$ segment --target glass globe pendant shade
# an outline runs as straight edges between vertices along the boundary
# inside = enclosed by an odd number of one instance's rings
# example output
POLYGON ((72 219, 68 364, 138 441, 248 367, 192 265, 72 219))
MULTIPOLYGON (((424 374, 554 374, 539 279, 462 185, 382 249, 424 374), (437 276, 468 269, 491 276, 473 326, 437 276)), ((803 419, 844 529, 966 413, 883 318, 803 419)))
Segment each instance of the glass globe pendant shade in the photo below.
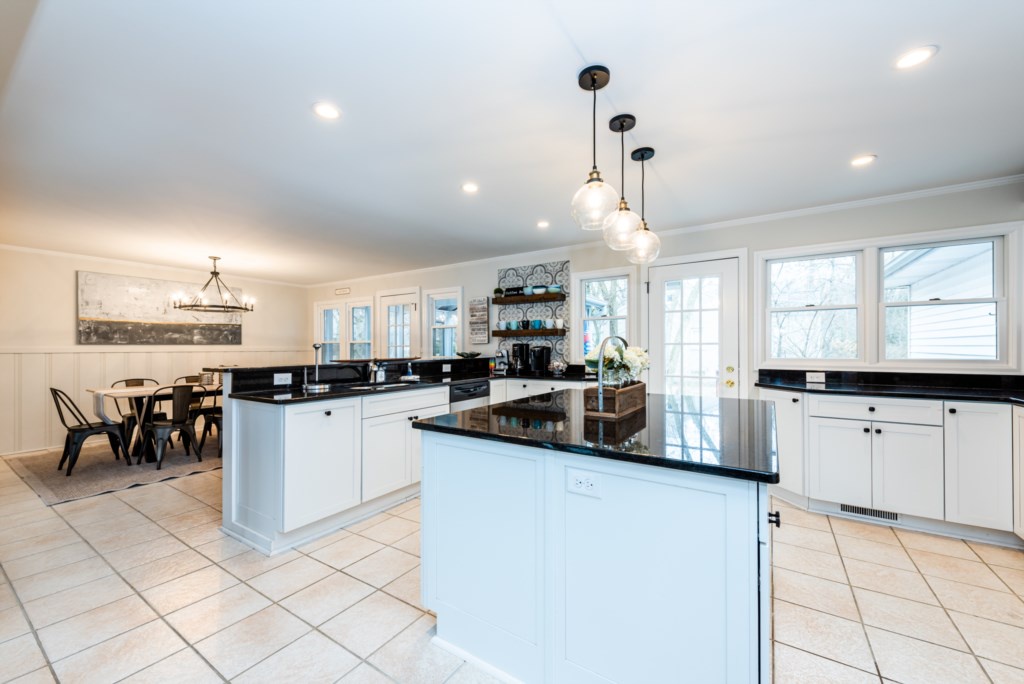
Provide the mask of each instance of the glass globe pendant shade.
POLYGON ((616 210, 619 197, 617 191, 601 179, 597 171, 592 171, 589 179, 575 194, 571 203, 571 211, 573 220, 584 230, 599 230, 603 228, 605 218, 616 210))
POLYGON ((634 238, 640 229, 641 217, 629 209, 628 204, 623 200, 618 203, 618 210, 606 217, 603 226, 604 240, 609 248, 619 251, 624 251, 632 248, 634 238))
POLYGON ((648 264, 656 260, 660 252, 661 245, 660 238, 653 232, 648 229, 645 222, 634 237, 632 248, 628 254, 627 257, 630 262, 636 264, 648 264))

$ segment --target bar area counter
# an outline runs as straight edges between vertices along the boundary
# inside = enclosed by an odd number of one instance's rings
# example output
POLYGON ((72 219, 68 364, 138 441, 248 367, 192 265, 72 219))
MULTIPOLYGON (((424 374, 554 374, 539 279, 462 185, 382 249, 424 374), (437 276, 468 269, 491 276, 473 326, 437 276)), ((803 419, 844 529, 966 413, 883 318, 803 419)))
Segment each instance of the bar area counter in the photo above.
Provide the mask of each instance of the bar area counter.
POLYGON ((422 575, 424 605, 437 614, 437 643, 506 680, 532 682, 769 682, 769 524, 767 484, 778 482, 771 401, 648 395, 645 408, 615 422, 585 415, 583 390, 566 390, 414 422, 422 434, 422 575))

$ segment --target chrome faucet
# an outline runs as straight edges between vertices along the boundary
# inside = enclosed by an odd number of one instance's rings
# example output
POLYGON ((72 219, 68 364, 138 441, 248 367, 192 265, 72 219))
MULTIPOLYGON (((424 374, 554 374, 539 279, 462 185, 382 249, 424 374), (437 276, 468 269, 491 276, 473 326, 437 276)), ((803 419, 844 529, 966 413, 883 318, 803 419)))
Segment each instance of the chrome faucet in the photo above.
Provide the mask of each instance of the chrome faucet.
POLYGON ((605 338, 600 344, 598 356, 598 412, 604 412, 604 380, 603 376, 604 366, 604 352, 606 345, 614 340, 618 341, 624 351, 628 346, 628 342, 623 338, 619 336, 614 335, 605 338))
POLYGON ((314 383, 319 384, 319 377, 320 353, 320 349, 324 346, 320 343, 313 343, 314 354, 315 370, 314 383))

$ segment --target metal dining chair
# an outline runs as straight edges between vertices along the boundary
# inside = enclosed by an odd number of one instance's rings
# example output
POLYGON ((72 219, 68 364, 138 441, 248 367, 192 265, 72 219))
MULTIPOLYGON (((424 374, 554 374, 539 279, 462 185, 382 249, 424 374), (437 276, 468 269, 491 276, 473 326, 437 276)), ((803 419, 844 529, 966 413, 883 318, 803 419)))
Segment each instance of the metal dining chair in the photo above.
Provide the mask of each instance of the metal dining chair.
POLYGON ((106 434, 116 458, 119 449, 123 452, 127 466, 132 465, 122 424, 94 423, 89 421, 71 398, 64 392, 51 386, 50 391, 55 404, 59 419, 67 431, 63 453, 57 469, 61 470, 67 462, 66 476, 70 476, 79 456, 83 444, 88 437, 100 434, 106 434))
MULTIPOLYGON (((203 406, 203 402, 205 395, 201 393, 193 393, 192 399, 189 406, 189 419, 194 431, 197 418, 203 406)), ((174 384, 198 384, 201 379, 201 375, 187 375, 176 378, 174 384)), ((179 434, 179 444, 183 440, 179 434)), ((173 441, 170 446, 173 448, 173 441)))
MULTIPOLYGON (((190 454, 190 447, 195 450, 198 461, 202 461, 201 448, 196 437, 193 423, 189 420, 190 414, 190 405, 193 399, 193 385, 177 385, 160 387, 154 390, 152 400, 148 402, 143 422, 143 440, 154 440, 157 468, 161 469, 165 447, 177 431, 183 441, 186 454, 190 454), (154 405, 159 395, 170 391, 172 408, 169 419, 158 420, 152 417, 154 405)), ((141 452, 136 463, 142 462, 141 452)))
MULTIPOLYGON (((138 419, 135 412, 131 406, 132 400, 128 399, 119 399, 112 396, 118 413, 120 415, 126 439, 131 442, 136 428, 138 424, 138 419), (128 405, 122 408, 121 401, 123 401, 128 405)), ((130 387, 158 386, 160 382, 151 378, 129 378, 116 381, 111 384, 111 388, 130 387)), ((166 419, 166 414, 162 413, 154 413, 154 419, 166 419)))
POLYGON ((222 428, 223 408, 218 402, 218 398, 222 390, 222 385, 218 385, 216 392, 212 398, 212 405, 208 406, 203 406, 198 412, 196 417, 202 416, 204 420, 204 424, 199 444, 200 449, 204 447, 206 438, 211 434, 215 426, 218 436, 218 457, 222 457, 222 428))

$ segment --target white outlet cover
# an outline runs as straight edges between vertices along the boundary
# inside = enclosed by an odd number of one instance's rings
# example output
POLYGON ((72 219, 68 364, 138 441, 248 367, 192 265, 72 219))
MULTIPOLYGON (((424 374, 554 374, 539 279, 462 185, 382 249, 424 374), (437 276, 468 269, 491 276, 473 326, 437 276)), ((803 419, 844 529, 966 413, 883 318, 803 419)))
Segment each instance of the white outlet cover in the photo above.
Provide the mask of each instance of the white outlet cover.
POLYGON ((825 372, 806 372, 806 383, 826 383, 825 372))
POLYGON ((274 385, 290 385, 292 380, 292 373, 275 373, 273 379, 274 385))
POLYGON ((570 468, 566 470, 567 481, 566 486, 567 491, 571 493, 601 499, 601 474, 591 471, 570 468))
POLYGON ((442 373, 450 373, 451 371, 451 364, 442 364, 442 373))

